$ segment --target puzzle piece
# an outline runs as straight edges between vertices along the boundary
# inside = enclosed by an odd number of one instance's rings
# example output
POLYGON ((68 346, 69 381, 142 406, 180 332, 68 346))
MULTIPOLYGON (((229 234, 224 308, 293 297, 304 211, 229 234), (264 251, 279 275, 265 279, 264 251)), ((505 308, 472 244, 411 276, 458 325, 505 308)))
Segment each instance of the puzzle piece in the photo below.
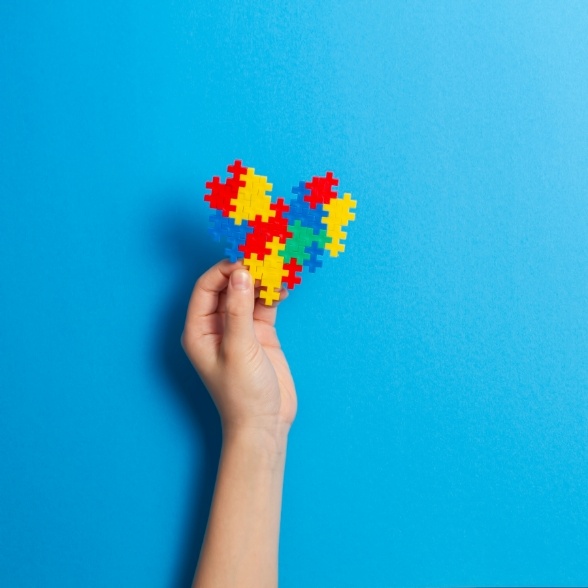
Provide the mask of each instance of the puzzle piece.
POLYGON ((311 273, 315 273, 317 268, 319 268, 323 266, 322 260, 318 258, 323 255, 325 250, 323 246, 322 248, 316 240, 308 247, 306 247, 306 252, 309 256, 307 260, 304 261, 304 266, 308 267, 311 273))
POLYGON ((231 230, 229 226, 232 222, 228 217, 224 216, 222 210, 216 210, 214 214, 209 217, 211 225, 209 228, 209 232, 212 234, 215 241, 220 242, 222 238, 231 230))
POLYGON ((294 257, 300 262, 302 262, 309 259, 309 255, 306 250, 317 238, 312 228, 302 224, 300 220, 296 220, 289 228, 292 233, 292 237, 286 241, 286 246, 283 255, 286 262, 288 262, 294 257))
MULTIPOLYGON (((226 229, 225 234, 229 247, 225 248, 225 253, 232 263, 236 262, 240 257, 240 247, 244 245, 248 234, 250 234, 254 231, 254 227, 244 223, 240 225, 234 224, 226 229)), ((230 221, 233 219, 226 219, 230 221)))
POLYGON ((221 211, 223 215, 228 217, 230 213, 234 212, 237 208, 232 204, 232 200, 237 196, 239 185, 235 190, 235 181, 229 184, 229 179, 226 184, 221 184, 219 176, 215 176, 211 181, 206 183, 206 188, 210 190, 210 193, 205 195, 204 200, 209 202, 211 208, 221 211))
POLYGON ((272 190, 272 184, 268 183, 266 177, 257 175, 256 176, 254 168, 247 168, 245 174, 239 177, 244 180, 244 185, 240 185, 236 194, 231 200, 231 207, 235 208, 230 210, 228 216, 235 219, 236 224, 240 225, 244 221, 254 220, 259 215, 265 223, 268 219, 275 216, 276 212, 271 209, 271 198, 267 192, 272 190))
POLYGON ((343 199, 339 198, 333 199, 328 203, 323 206, 323 209, 331 219, 335 220, 342 226, 347 226, 349 222, 355 220, 355 214, 350 211, 356 207, 356 201, 352 200, 350 193, 345 193, 343 199))
POLYGON ((301 276, 304 266, 313 273, 324 264, 322 258, 328 251, 331 257, 335 257, 345 250, 344 241, 348 234, 342 229, 355 219, 356 201, 352 200, 350 192, 340 198, 334 188, 340 183, 329 171, 322 177, 313 177, 310 182, 300 182, 292 190, 293 197, 288 204, 282 197, 273 202, 270 195, 272 188, 266 177, 256 174, 255 169, 244 166, 239 159, 227 167, 230 175, 223 184, 217 175, 205 185, 209 191, 204 198, 215 212, 210 217, 210 232, 216 242, 225 237, 227 244, 225 253, 233 263, 242 258, 243 263, 260 287, 260 297, 268 306, 279 299, 282 286, 292 289, 303 281, 301 276))
POLYGON ((356 201, 352 200, 350 193, 345 193, 343 198, 330 199, 329 203, 324 204, 323 209, 327 214, 322 220, 327 226, 327 235, 330 239, 330 243, 325 244, 325 249, 330 252, 331 257, 336 257, 341 253, 345 251, 345 246, 342 242, 347 237, 347 233, 342 231, 342 227, 347 226, 350 221, 355 220, 355 214, 350 211, 356 207, 356 201))
POLYGON ((310 191, 304 198, 309 204, 312 209, 316 208, 317 204, 328 204, 332 198, 336 198, 337 194, 332 188, 339 183, 338 179, 334 178, 332 172, 327 172, 326 177, 313 177, 312 181, 306 183, 306 188, 310 191))
POLYGON ((260 292, 260 297, 264 300, 266 305, 270 306, 274 302, 280 300, 280 295, 278 291, 277 293, 272 289, 261 289, 260 292))
POLYGON ((296 258, 291 258, 289 262, 283 266, 287 273, 283 279, 283 283, 287 285, 288 289, 293 289, 296 285, 301 283, 301 278, 298 273, 302 272, 303 266, 298 264, 296 258))
POLYGON ((257 254, 253 253, 250 257, 243 258, 243 264, 249 271, 254 281, 261 280, 263 273, 264 264, 262 260, 258 260, 257 254))

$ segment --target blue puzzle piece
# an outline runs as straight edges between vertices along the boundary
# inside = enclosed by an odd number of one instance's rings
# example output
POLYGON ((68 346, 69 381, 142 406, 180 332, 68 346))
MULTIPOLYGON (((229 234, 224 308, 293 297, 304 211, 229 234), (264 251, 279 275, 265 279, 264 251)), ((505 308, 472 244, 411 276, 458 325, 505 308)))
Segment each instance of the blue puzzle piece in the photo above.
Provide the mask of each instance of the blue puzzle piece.
POLYGON ((310 256, 308 260, 304 260, 303 265, 309 268, 310 273, 315 273, 317 268, 323 267, 322 259, 321 261, 318 257, 324 254, 324 249, 320 247, 316 241, 313 241, 311 245, 306 247, 305 250, 310 256))
POLYGON ((222 210, 217 210, 214 214, 209 217, 211 224, 208 231, 212 234, 215 241, 219 242, 224 238, 226 239, 228 246, 225 250, 225 254, 233 263, 243 257, 243 252, 239 251, 239 246, 244 244, 248 233, 252 233, 254 229, 245 222, 240 225, 236 224, 234 219, 224 216, 222 210))
POLYGON ((299 182, 298 186, 294 186, 291 191, 294 195, 295 193, 298 199, 302 201, 304 197, 305 196, 310 195, 310 191, 311 190, 306 187, 306 182, 300 181, 302 182, 299 182))
POLYGON ((226 257, 228 257, 231 263, 235 263, 239 259, 243 257, 243 253, 238 249, 239 244, 237 242, 229 243, 230 246, 225 248, 224 253, 226 257))
POLYGON ((298 220, 303 224, 307 214, 309 210, 309 206, 307 202, 303 201, 301 197, 298 197, 291 200, 289 204, 289 211, 285 212, 283 216, 288 220, 288 224, 294 224, 295 221, 298 220))
POLYGON ((222 210, 216 210, 214 214, 209 217, 211 225, 209 228, 209 232, 213 237, 214 241, 218 242, 230 232, 230 228, 235 224, 233 219, 224 216, 222 210))
POLYGON ((239 246, 244 245, 248 234, 252 233, 254 229, 245 222, 243 222, 239 225, 235 224, 233 219, 228 219, 233 221, 232 225, 228 228, 226 235, 228 247, 225 250, 225 254, 230 260, 233 263, 244 257, 244 253, 239 250, 239 246))
POLYGON ((314 234, 319 234, 321 230, 327 230, 327 225, 321 221, 325 215, 322 204, 317 204, 315 209, 308 208, 304 218, 303 224, 313 229, 314 234))

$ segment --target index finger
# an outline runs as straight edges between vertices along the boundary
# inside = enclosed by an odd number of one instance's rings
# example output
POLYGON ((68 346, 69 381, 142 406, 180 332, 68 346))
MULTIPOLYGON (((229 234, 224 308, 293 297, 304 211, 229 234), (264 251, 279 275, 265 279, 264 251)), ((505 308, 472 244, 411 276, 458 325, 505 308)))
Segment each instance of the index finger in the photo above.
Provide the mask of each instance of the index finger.
POLYGON ((206 317, 213 314, 217 311, 220 293, 226 289, 231 273, 236 269, 243 266, 239 263, 232 263, 227 260, 223 260, 212 267, 208 270, 197 280, 189 302, 187 313, 187 323, 206 317))

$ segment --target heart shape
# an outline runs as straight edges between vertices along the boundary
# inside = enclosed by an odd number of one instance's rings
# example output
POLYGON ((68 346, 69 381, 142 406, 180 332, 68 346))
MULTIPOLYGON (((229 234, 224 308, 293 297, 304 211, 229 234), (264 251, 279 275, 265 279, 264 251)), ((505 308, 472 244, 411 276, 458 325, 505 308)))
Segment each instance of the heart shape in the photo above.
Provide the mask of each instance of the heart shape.
POLYGON ((357 206, 350 193, 344 193, 342 199, 333 188, 340 183, 330 171, 323 176, 314 176, 310 182, 302 181, 291 190, 294 195, 288 204, 281 196, 273 203, 270 193, 273 187, 266 177, 256 174, 254 168, 244 167, 239 159, 227 168, 230 175, 223 184, 217 175, 205 185, 209 192, 203 197, 216 212, 210 216, 211 226, 210 231, 217 242, 224 237, 228 244, 225 253, 233 263, 241 259, 255 281, 261 284, 260 296, 268 306, 280 298, 279 292, 283 284, 290 290, 302 282, 300 274, 305 266, 313 274, 322 264, 321 257, 327 250, 332 258, 345 250, 344 240, 348 234, 341 229, 355 219, 355 213, 350 211, 357 206))

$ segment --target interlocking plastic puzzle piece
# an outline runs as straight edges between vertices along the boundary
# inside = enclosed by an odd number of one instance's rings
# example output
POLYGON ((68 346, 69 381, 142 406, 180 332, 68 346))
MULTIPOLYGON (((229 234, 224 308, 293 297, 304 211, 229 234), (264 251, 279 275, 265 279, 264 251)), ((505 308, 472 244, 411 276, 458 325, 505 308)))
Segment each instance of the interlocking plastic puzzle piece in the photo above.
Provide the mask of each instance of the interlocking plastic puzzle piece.
POLYGON ((292 233, 292 237, 287 240, 284 252, 283 253, 284 259, 287 263, 294 257, 301 261, 303 261, 309 258, 309 254, 306 253, 306 249, 315 239, 315 235, 313 229, 303 225, 300 220, 296 220, 293 224, 289 225, 289 228, 292 233))
POLYGON ((262 260, 258 260, 257 254, 253 253, 250 257, 243 259, 243 264, 249 271, 254 281, 261 280, 263 273, 264 263, 262 260))
POLYGON ((260 292, 260 298, 264 299, 266 305, 270 306, 274 302, 278 301, 280 298, 280 293, 275 291, 274 289, 261 289, 260 292))
POLYGON ((219 177, 215 176, 211 181, 206 183, 206 188, 210 190, 210 193, 205 195, 204 200, 210 203, 211 208, 222 211, 225 216, 229 216, 230 213, 235 211, 236 207, 232 203, 238 192, 238 185, 235 191, 235 182, 222 184, 219 177))
POLYGON ((325 249, 329 252, 331 257, 336 257, 341 253, 345 251, 345 246, 342 242, 347 237, 347 233, 341 230, 343 226, 347 226, 350 221, 355 219, 355 214, 349 211, 356 206, 356 202, 351 199, 351 195, 347 193, 343 199, 333 199, 328 203, 324 205, 324 209, 327 214, 322 220, 327 226, 327 235, 331 241, 325 245, 325 249))
POLYGON ((328 225, 327 234, 331 241, 325 245, 325 250, 329 251, 331 257, 337 257, 339 253, 345 252, 345 246, 342 242, 347 237, 347 233, 346 233, 341 230, 341 227, 338 223, 334 222, 328 225))
POLYGON ((317 204, 328 204, 332 198, 336 198, 337 194, 332 188, 339 183, 338 179, 334 178, 332 172, 328 172, 324 177, 313 177, 312 181, 305 183, 310 192, 304 199, 309 203, 311 208, 314 209, 317 204))
POLYGON ((321 231, 316 235, 315 234, 314 240, 318 245, 320 248, 325 249, 327 244, 331 242, 331 238, 327 235, 327 230, 325 227, 325 229, 321 231))
POLYGON ((260 288, 260 296, 267 306, 280 299, 280 290, 284 284, 290 290, 302 282, 301 274, 305 266, 312 274, 323 265, 322 257, 327 251, 333 258, 346 249, 343 243, 348 234, 341 229, 355 219, 355 214, 351 211, 357 204, 347 192, 341 199, 334 188, 340 182, 329 171, 323 177, 315 175, 309 183, 302 181, 292 188, 293 198, 287 203, 282 197, 272 202, 271 195, 272 185, 266 177, 255 173, 255 169, 244 166, 239 159, 227 167, 230 177, 223 183, 217 175, 205 185, 209 191, 204 198, 215 212, 210 217, 210 232, 216 242, 225 237, 227 244, 225 253, 233 263, 240 259, 260 288))
MULTIPOLYGON (((291 224, 298 220, 305 226, 312 228, 317 233, 321 230, 326 229, 326 226, 323 222, 324 212, 322 204, 318 204, 312 209, 310 205, 304 198, 304 196, 299 195, 290 201, 290 210, 285 213, 289 223, 291 224)), ((299 191, 296 187, 292 191, 299 191)))
POLYGON ((215 241, 220 242, 223 237, 228 234, 229 230, 229 224, 233 224, 233 221, 227 217, 223 215, 222 210, 216 210, 214 214, 209 217, 211 225, 209 228, 209 232, 212 234, 215 241))
POLYGON ((301 220, 305 219, 310 209, 308 202, 307 203, 301 195, 297 197, 292 199, 290 202, 288 211, 284 213, 285 218, 287 218, 288 222, 292 223, 297 220, 301 220))
POLYGON ((307 183, 303 181, 300 181, 298 185, 293 187, 291 191, 292 193, 297 195, 298 199, 303 200, 304 200, 304 197, 309 195, 310 194, 310 190, 311 189, 307 188, 307 183))
POLYGON ((323 230, 326 230, 327 226, 323 221, 324 213, 324 205, 318 203, 314 209, 310 209, 303 220, 303 224, 313 229, 314 233, 318 233, 323 230))
POLYGON ((247 223, 253 229, 250 235, 246 239, 245 243, 239 247, 245 258, 254 253, 258 254, 258 259, 264 260, 265 255, 270 253, 267 243, 277 236, 284 244, 292 234, 288 230, 287 220, 277 217, 269 218, 267 222, 263 221, 262 217, 258 216, 254 220, 247 223))
POLYGON ((268 183, 266 177, 257 175, 256 176, 254 168, 247 168, 245 174, 240 176, 245 181, 243 186, 240 186, 237 193, 231 201, 231 205, 235 209, 230 211, 228 216, 235 219, 236 223, 240 225, 244 221, 254 220, 256 216, 261 216, 264 222, 267 222, 269 218, 275 216, 276 212, 271 209, 271 198, 268 193, 272 188, 272 184, 268 183))
POLYGON ((271 251, 270 257, 277 257, 285 249, 286 245, 280 241, 279 237, 273 237, 271 241, 272 242, 268 242, 268 247, 271 251))
POLYGON ((229 258, 231 262, 236 262, 241 257, 240 248, 245 242, 248 234, 253 232, 254 228, 244 223, 238 226, 232 218, 225 218, 225 223, 217 220, 216 222, 222 225, 223 235, 226 238, 228 246, 225 250, 225 255, 229 258))
POLYGON ((283 279, 288 272, 283 269, 283 259, 278 256, 275 261, 275 265, 279 267, 269 267, 265 261, 261 281, 262 288, 260 292, 260 297, 264 298, 267 304, 271 304, 272 299, 268 298, 269 293, 273 292, 274 300, 279 300, 279 292, 283 279), (268 294, 262 296, 264 290, 268 294))
POLYGON ((333 199, 328 203, 323 206, 323 209, 332 220, 337 222, 342 226, 347 226, 350 221, 355 220, 355 214, 350 211, 356 207, 356 201, 352 200, 350 193, 345 193, 343 199, 339 198, 333 199))
POLYGON ((270 209, 276 213, 273 217, 280 219, 284 219, 284 213, 287 213, 290 209, 289 205, 285 204, 284 198, 279 197, 276 202, 270 204, 270 209))
POLYGON ((246 173, 247 169, 247 168, 242 166, 242 164, 241 160, 236 160, 233 164, 229 165, 227 169, 229 173, 231 173, 235 179, 246 173))
POLYGON ((286 271, 287 269, 287 275, 283 278, 283 283, 287 285, 288 289, 293 289, 296 285, 301 283, 301 278, 297 273, 302 272, 303 266, 298 264, 296 258, 292 258, 289 262, 283 266, 286 271))
POLYGON ((306 253, 308 254, 308 258, 303 263, 305 267, 308 267, 311 273, 315 273, 317 268, 319 268, 323 266, 322 260, 318 258, 323 255, 325 250, 323 247, 320 247, 317 241, 313 241, 311 245, 306 248, 306 253))

